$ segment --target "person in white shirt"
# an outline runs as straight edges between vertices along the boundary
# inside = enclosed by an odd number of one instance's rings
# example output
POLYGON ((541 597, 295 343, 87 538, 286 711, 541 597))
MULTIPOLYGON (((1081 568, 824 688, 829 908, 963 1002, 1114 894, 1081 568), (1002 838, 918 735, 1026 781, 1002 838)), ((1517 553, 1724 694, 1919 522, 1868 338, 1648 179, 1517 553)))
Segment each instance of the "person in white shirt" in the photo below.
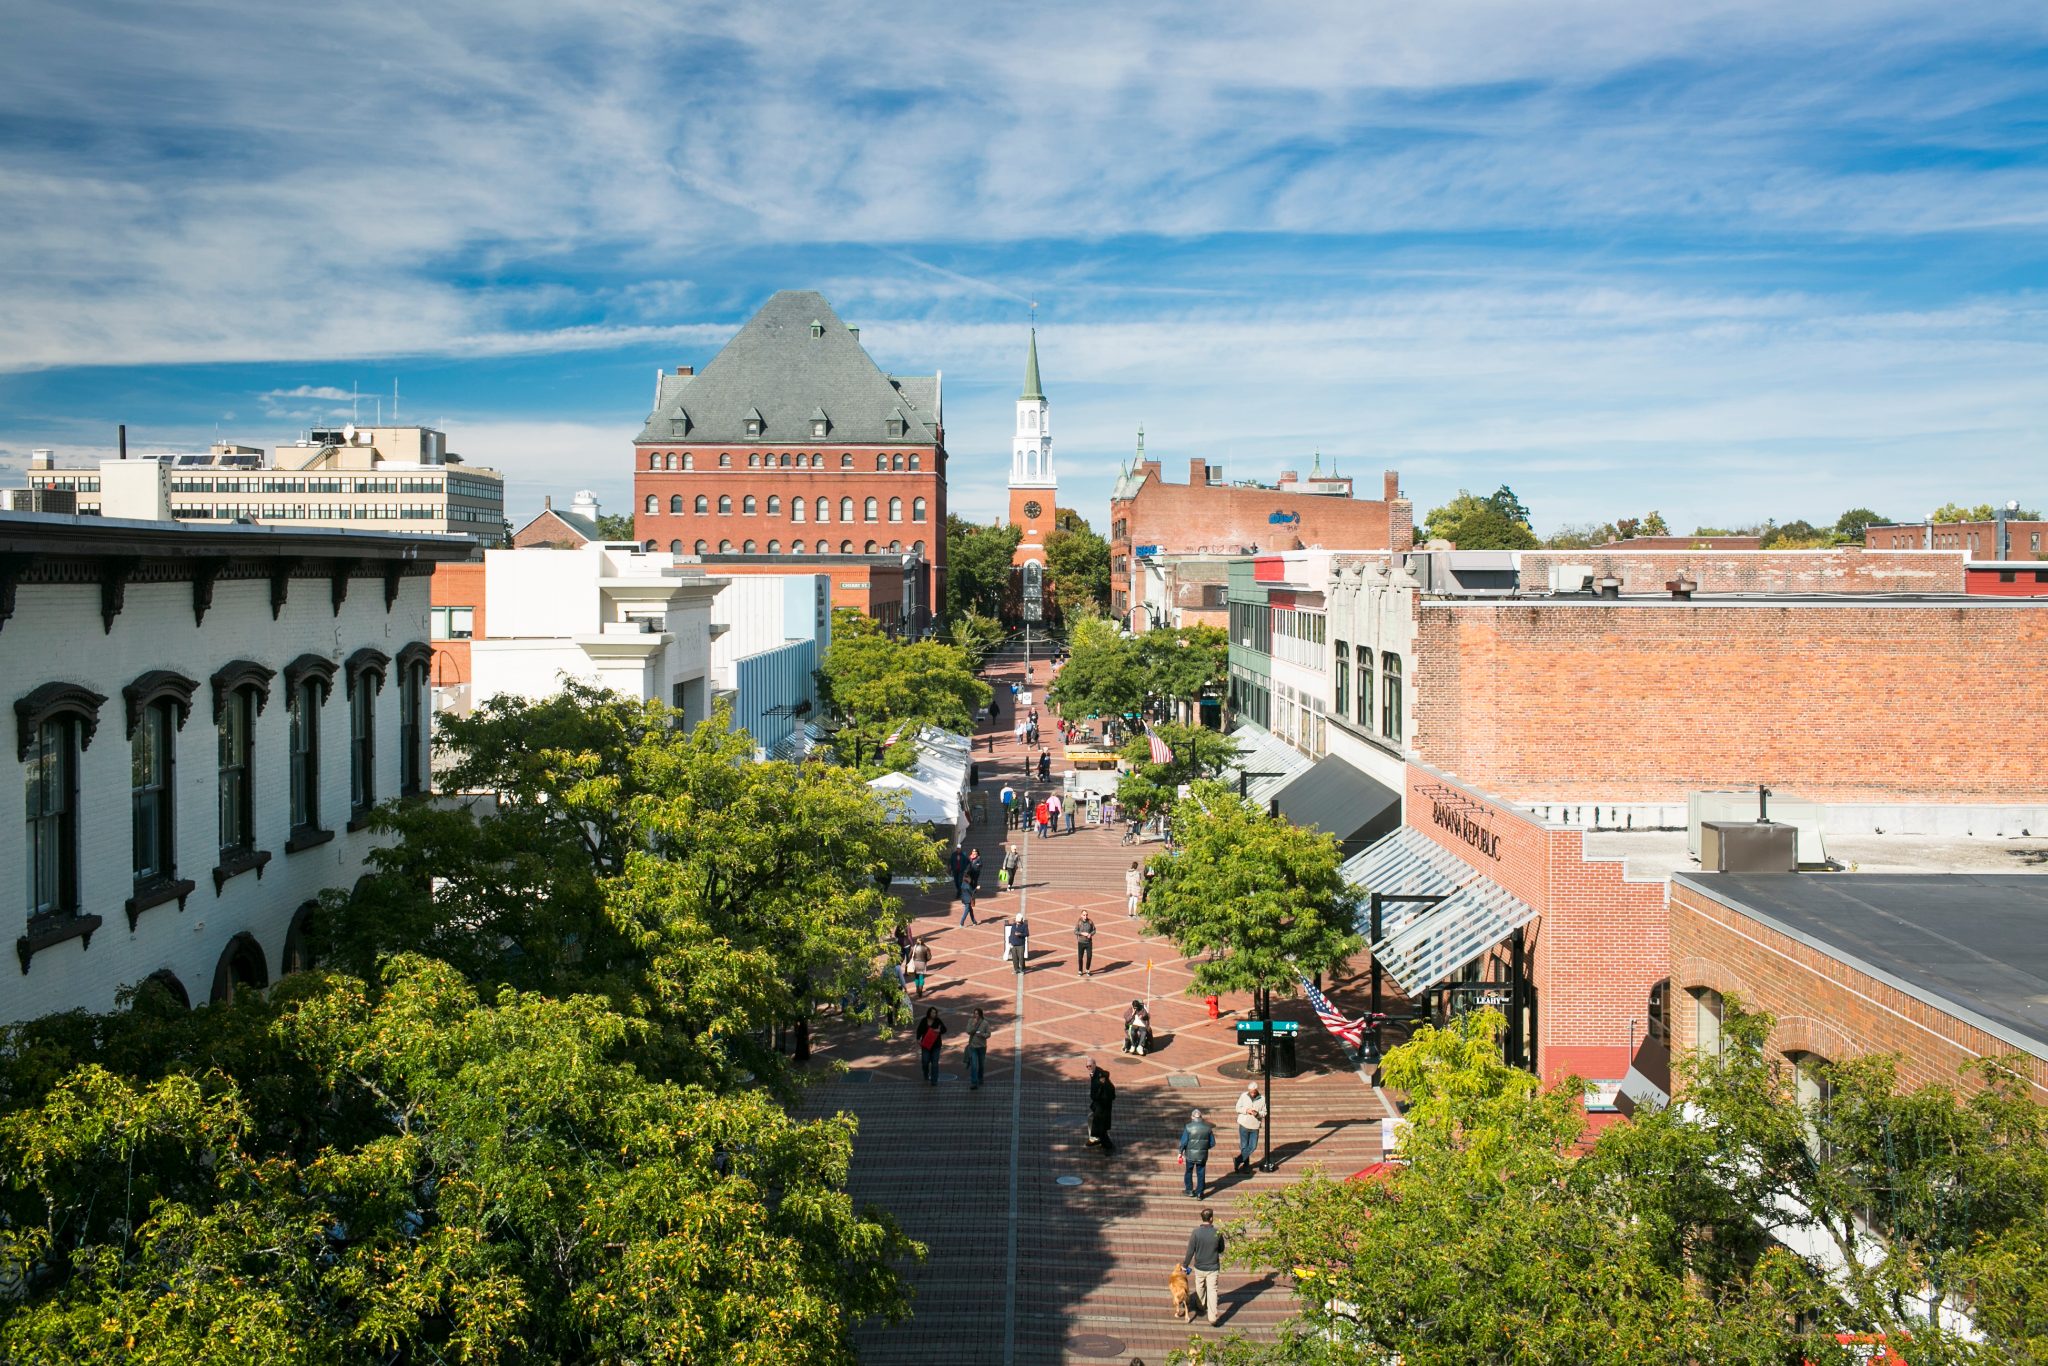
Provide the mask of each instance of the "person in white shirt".
POLYGON ((1126 874, 1126 889, 1129 915, 1136 916, 1144 889, 1144 879, 1138 862, 1134 860, 1126 874))
POLYGON ((1261 1128, 1267 1115, 1268 1105, 1256 1081, 1250 1083, 1237 1100, 1236 1111, 1239 1145, 1239 1152, 1233 1163, 1233 1170, 1249 1170, 1253 1165, 1252 1156, 1258 1145, 1261 1128))

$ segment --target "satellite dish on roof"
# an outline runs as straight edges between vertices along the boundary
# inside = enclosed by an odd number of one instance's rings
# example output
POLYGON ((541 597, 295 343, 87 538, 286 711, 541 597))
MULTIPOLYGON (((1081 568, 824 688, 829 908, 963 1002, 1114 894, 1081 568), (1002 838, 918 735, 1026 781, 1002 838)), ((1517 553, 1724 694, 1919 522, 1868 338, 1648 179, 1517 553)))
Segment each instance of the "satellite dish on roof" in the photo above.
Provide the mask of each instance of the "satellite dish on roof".
POLYGON ((344 439, 347 443, 352 445, 355 441, 357 436, 357 429, 352 422, 344 427, 343 432, 344 439))

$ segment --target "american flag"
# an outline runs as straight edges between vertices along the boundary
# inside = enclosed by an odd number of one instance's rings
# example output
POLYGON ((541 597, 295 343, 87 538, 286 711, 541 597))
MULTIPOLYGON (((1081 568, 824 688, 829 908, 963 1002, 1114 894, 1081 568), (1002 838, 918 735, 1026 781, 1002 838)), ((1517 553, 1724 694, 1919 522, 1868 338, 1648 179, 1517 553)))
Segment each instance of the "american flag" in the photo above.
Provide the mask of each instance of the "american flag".
POLYGON ((1167 765, 1173 762, 1174 755, 1171 748, 1152 728, 1148 722, 1146 729, 1149 747, 1150 761, 1156 765, 1167 765))
POLYGON ((1307 979, 1301 979, 1307 998, 1322 1024, 1334 1036, 1351 1047, 1358 1047, 1367 1024, 1364 1020, 1348 1020, 1335 1008, 1322 991, 1307 979))

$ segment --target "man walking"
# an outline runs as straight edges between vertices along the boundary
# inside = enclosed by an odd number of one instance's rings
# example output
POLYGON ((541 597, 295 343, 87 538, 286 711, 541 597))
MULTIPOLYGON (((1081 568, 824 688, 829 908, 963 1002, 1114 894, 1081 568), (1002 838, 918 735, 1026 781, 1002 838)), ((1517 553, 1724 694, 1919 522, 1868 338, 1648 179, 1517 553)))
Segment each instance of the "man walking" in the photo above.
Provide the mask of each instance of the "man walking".
POLYGON ((992 1026, 987 1022, 983 1009, 977 1008, 967 1032, 965 1050, 970 1089, 979 1089, 983 1080, 988 1040, 992 1032, 992 1026))
POLYGON ((1054 792, 1047 798, 1047 806, 1050 832, 1056 834, 1060 823, 1063 805, 1062 800, 1058 792, 1054 792))
POLYGON ((1020 910, 1015 915, 1009 928, 1012 936, 1015 952, 1014 962, 1016 971, 1020 974, 1025 971, 1028 959, 1028 950, 1029 924, 1024 912, 1020 910))
POLYGON ((974 905, 977 895, 978 868, 970 879, 963 881, 960 887, 959 898, 962 905, 962 913, 958 922, 959 926, 977 925, 979 921, 974 912, 974 905))
POLYGON ((1253 1080, 1239 1097, 1236 1105, 1239 1151, 1233 1162, 1233 1171, 1249 1171, 1253 1166, 1253 1155, 1257 1149, 1262 1125, 1266 1117, 1268 1106, 1257 1082, 1253 1080))
POLYGON ((1004 823, 1006 828, 1011 825, 1016 805, 1017 796, 1013 787, 1006 782, 1000 792, 1000 801, 1003 807, 1004 823))
POLYGON ((1072 805, 1066 805, 1064 809, 1065 833, 1071 836, 1075 831, 1075 811, 1072 805))
POLYGON ((1215 1226, 1213 1210, 1205 1207, 1200 1214, 1201 1222, 1190 1234, 1184 1257, 1190 1281, 1190 1288, 1202 1305, 1209 1325, 1216 1326, 1219 1320, 1218 1313, 1217 1280, 1226 1239, 1215 1226))
POLYGON ((1076 922, 1075 931, 1077 950, 1077 969, 1083 978, 1092 976, 1092 964, 1093 942, 1096 930, 1093 921, 1085 911, 1076 922))
POLYGON ((952 848, 949 858, 949 867, 956 897, 959 895, 966 867, 966 856, 962 846, 957 844, 952 848))
POLYGON ((1191 1198, 1199 1200, 1206 1198, 1206 1163, 1214 1143, 1214 1127, 1204 1120, 1201 1109, 1193 1109, 1189 1123, 1183 1128, 1179 1140, 1179 1150, 1184 1169, 1184 1192, 1191 1198))

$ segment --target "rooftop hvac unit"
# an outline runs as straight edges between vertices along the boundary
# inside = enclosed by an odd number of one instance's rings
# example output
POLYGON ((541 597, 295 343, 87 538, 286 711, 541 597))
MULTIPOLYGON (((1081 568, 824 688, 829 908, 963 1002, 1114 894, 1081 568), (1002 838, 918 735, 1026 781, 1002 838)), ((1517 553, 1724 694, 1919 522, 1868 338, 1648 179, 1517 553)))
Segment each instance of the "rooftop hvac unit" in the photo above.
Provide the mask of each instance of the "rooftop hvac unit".
POLYGON ((1701 825, 1701 866, 1703 871, 1730 873, 1792 873, 1797 871, 1797 832, 1792 825, 1769 821, 1747 822, 1707 821, 1701 825))
POLYGON ((1595 572, 1593 566, 1580 564, 1553 564, 1550 568, 1550 591, 1555 594, 1588 592, 1592 591, 1595 572))
MULTIPOLYGON (((1687 804, 1688 850, 1704 867, 1708 866, 1703 853, 1703 825, 1707 822, 1751 822, 1760 814, 1756 788, 1733 790, 1699 790, 1688 793, 1687 804)), ((1797 864, 1808 867, 1825 866, 1829 861, 1823 833, 1823 808, 1813 801, 1771 793, 1767 816, 1794 828, 1797 833, 1797 864)))

